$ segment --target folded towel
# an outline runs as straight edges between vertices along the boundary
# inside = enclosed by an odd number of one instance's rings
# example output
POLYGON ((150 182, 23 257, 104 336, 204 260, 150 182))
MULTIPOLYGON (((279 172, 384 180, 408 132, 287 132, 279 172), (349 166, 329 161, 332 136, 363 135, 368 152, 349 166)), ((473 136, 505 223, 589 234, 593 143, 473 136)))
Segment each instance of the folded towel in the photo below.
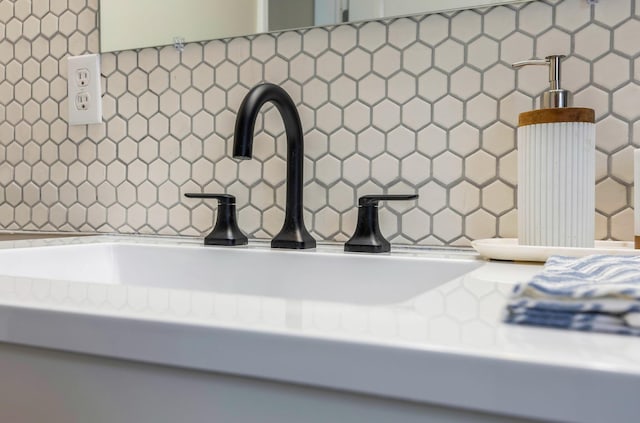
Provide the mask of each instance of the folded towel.
POLYGON ((507 305, 506 322, 518 324, 547 326, 577 330, 627 334, 640 336, 640 256, 628 256, 593 255, 581 258, 555 256, 548 259, 542 271, 527 282, 516 286, 507 305))

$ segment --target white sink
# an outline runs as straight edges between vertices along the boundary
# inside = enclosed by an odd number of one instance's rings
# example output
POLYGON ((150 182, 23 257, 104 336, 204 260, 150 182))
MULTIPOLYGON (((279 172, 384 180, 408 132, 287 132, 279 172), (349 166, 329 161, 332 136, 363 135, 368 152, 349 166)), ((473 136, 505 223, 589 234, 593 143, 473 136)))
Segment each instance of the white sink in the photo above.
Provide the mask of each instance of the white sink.
POLYGON ((346 254, 339 251, 332 252, 272 250, 267 248, 226 248, 195 245, 164 245, 111 242, 107 243, 49 246, 0 250, 0 275, 34 278, 195 290, 224 293, 358 304, 391 304, 405 301, 480 267, 484 262, 468 258, 455 259, 410 255, 380 255, 346 254))

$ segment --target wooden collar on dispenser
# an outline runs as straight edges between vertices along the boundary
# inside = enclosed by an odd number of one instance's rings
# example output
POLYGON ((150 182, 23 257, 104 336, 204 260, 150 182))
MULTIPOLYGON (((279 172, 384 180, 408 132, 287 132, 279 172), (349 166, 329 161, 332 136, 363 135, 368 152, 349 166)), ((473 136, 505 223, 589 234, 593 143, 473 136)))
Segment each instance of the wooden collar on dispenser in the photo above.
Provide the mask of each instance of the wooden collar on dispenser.
POLYGON ((567 107, 563 108, 555 108, 534 110, 522 113, 519 116, 519 121, 518 126, 523 126, 546 123, 569 122, 580 122, 595 123, 595 110, 588 108, 567 107))

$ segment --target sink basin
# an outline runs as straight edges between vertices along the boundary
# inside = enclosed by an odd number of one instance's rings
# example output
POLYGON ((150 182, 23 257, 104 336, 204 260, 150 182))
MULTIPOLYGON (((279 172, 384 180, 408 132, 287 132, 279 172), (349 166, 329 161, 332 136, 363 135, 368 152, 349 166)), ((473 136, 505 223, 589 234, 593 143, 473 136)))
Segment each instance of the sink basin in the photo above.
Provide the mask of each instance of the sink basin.
POLYGON ((466 258, 454 259, 412 255, 391 255, 379 256, 316 251, 287 251, 264 248, 232 248, 204 247, 200 245, 163 245, 117 242, 35 247, 0 250, 0 275, 111 284, 206 291, 221 293, 275 297, 293 299, 373 305, 391 304, 405 301, 469 272, 482 265, 482 261, 466 258))

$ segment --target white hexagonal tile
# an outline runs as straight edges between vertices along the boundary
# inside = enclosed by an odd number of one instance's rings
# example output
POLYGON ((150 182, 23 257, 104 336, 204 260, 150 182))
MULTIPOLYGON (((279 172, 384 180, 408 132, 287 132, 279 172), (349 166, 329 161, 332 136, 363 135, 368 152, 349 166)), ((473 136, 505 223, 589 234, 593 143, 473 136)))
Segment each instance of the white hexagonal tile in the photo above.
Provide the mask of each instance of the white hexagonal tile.
POLYGON ((277 84, 281 84, 287 80, 289 76, 288 69, 288 65, 286 61, 280 57, 272 57, 265 63, 264 68, 264 79, 269 82, 277 84))
MULTIPOLYGON (((305 135, 304 142, 305 140, 305 156, 306 156, 312 159, 317 159, 321 157, 328 152, 328 136, 319 131, 315 129, 305 135)), ((271 155, 272 154, 267 154, 265 158, 271 155)))
POLYGON ((339 55, 332 51, 326 51, 319 56, 316 60, 316 72, 317 76, 327 81, 332 81, 341 74, 342 70, 342 59, 339 55))
POLYGON ((549 73, 545 68, 538 66, 525 66, 517 71, 518 73, 518 79, 517 86, 519 91, 532 97, 537 97, 542 92, 549 89, 549 73))
POLYGON ((461 158, 452 153, 447 151, 433 159, 432 164, 433 178, 441 182, 446 185, 451 183, 462 177, 462 164, 463 162, 461 158))
POLYGON ((189 115, 193 115, 203 109, 203 94, 199 91, 193 88, 188 88, 181 96, 181 109, 189 115))
POLYGON ((371 125, 371 119, 370 108, 359 102, 355 102, 347 106, 343 111, 343 123, 345 127, 357 133, 371 125))
POLYGON ((593 23, 582 29, 575 34, 574 39, 575 46, 574 49, 575 53, 587 59, 592 60, 602 55, 609 50, 611 33, 610 31, 597 24, 593 23))
POLYGON ((633 146, 629 146, 612 155, 611 160, 611 175, 627 183, 632 184, 634 181, 634 167, 633 152, 634 150, 633 146))
POLYGON ((557 28, 553 28, 545 32, 538 37, 536 43, 536 57, 545 57, 554 54, 558 54, 558 52, 571 52, 572 42, 571 35, 557 28))
POLYGON ((402 231, 407 237, 415 242, 430 235, 431 231, 431 219, 426 213, 416 208, 415 208, 403 214, 401 223, 402 227, 402 231))
POLYGON ((449 204, 452 209, 464 215, 468 214, 479 207, 480 203, 480 190, 468 182, 465 181, 453 187, 450 191, 450 197, 449 204))
POLYGON ((170 131, 172 135, 179 139, 182 139, 188 135, 191 129, 191 119, 186 114, 182 113, 178 113, 171 117, 170 122, 170 131))
POLYGON ((611 5, 611 7, 605 8, 594 8, 594 16, 596 21, 608 26, 613 27, 624 21, 626 19, 631 15, 631 2, 627 1, 623 1, 621 2, 617 2, 611 5))
POLYGON ((415 131, 424 127, 431 122, 431 105, 428 103, 416 97, 415 97, 403 105, 401 109, 402 113, 402 124, 415 131))
POLYGON ((521 32, 514 32, 503 40, 500 45, 500 59, 509 64, 528 59, 533 57, 534 54, 533 49, 533 40, 530 36, 526 35, 521 32))
POLYGON ((446 17, 438 14, 432 14, 421 20, 419 24, 419 37, 430 45, 435 46, 448 37, 450 22, 446 17))
POLYGON ((630 83, 615 91, 613 95, 613 111, 631 121, 637 119, 640 115, 640 109, 637 107, 640 96, 640 85, 634 83, 630 83))
POLYGON ((339 106, 343 107, 355 101, 357 92, 356 87, 356 81, 349 77, 344 75, 341 75, 333 81, 330 86, 330 101, 339 106))
POLYGON ((314 79, 306 83, 303 87, 303 102, 313 108, 317 108, 328 101, 329 90, 327 83, 318 79, 314 79))
MULTIPOLYGON (((154 68, 149 75, 149 89, 155 93, 160 94, 164 92, 169 86, 169 73, 165 70, 161 68, 154 68)), ((111 86, 109 86, 107 91, 111 92, 111 86)))
POLYGON ((402 55, 402 65, 403 69, 415 75, 419 75, 431 67, 432 49, 426 45, 421 41, 417 41, 403 50, 402 55))
POLYGON ((611 215, 616 212, 627 206, 627 191, 624 185, 610 178, 608 178, 597 184, 595 194, 596 210, 597 210, 607 215, 611 215))
POLYGON ((252 234, 260 229, 262 218, 261 220, 261 216, 260 211, 251 205, 247 205, 241 209, 238 213, 238 222, 240 227, 242 231, 248 234, 252 234))
POLYGON ((325 239, 329 239, 338 231, 340 216, 336 211, 328 207, 326 207, 321 210, 315 214, 313 229, 320 235, 325 239))
POLYGON ((637 44, 633 43, 633 39, 637 38, 640 33, 640 21, 636 20, 629 20, 623 24, 614 31, 614 48, 630 56, 635 55, 637 51, 637 44))
POLYGON ((451 151, 462 157, 464 157, 468 155, 479 148, 480 142, 479 131, 466 123, 462 123, 454 128, 449 133, 449 147, 451 151))
POLYGON ((445 209, 433 215, 432 231, 435 236, 446 242, 450 242, 462 235, 462 217, 450 209, 445 209))
POLYGON ((400 124, 400 107, 389 100, 384 100, 373 107, 372 119, 372 124, 376 127, 384 131, 388 131, 393 128, 394 128, 400 124))
POLYGON ((435 125, 430 125, 418 132, 418 142, 417 140, 418 151, 428 157, 433 158, 445 150, 447 146, 447 134, 443 129, 435 125))
POLYGON ((387 82, 387 96, 392 100, 400 104, 404 103, 416 95, 416 81, 414 77, 405 72, 400 71, 392 76, 387 82))
POLYGON ((339 212, 344 212, 357 206, 354 189, 345 183, 343 182, 338 182, 337 184, 328 189, 328 200, 331 207, 339 212))
POLYGON ((388 43, 399 49, 404 48, 416 40, 417 23, 413 19, 407 18, 399 18, 393 22, 393 24, 388 26, 388 43))
POLYGON ((462 65, 464 62, 464 46, 458 42, 450 39, 448 39, 436 47, 434 53, 434 65, 438 68, 447 72, 450 72, 462 65))
POLYGON ((465 235, 471 239, 484 239, 496 237, 497 233, 496 226, 497 226, 496 217, 488 213, 484 210, 478 210, 465 217, 465 235))
POLYGON ((423 155, 416 152, 403 159, 401 162, 401 176, 404 180, 418 185, 429 179, 431 172, 431 160, 423 155))
POLYGON ((599 120, 609 113, 609 94, 606 92, 596 87, 590 85, 584 89, 574 93, 574 104, 584 107, 592 108, 595 112, 596 120, 599 120))
POLYGON ((232 38, 229 42, 227 48, 227 58, 232 62, 236 64, 240 64, 244 62, 250 58, 251 53, 251 49, 250 40, 242 37, 232 38))
POLYGON ((591 7, 587 2, 565 1, 555 5, 556 25, 557 25, 569 31, 574 31, 588 23, 591 18, 591 7))
POLYGON ((327 200, 327 188, 323 186, 315 180, 310 183, 305 185, 303 190, 304 196, 304 204, 305 208, 313 212, 315 212, 326 206, 327 200))
POLYGON ((328 134, 334 131, 339 128, 342 122, 342 113, 340 109, 334 105, 329 103, 322 106, 316 111, 316 125, 318 129, 323 131, 328 134))
POLYGON ((301 51, 302 45, 302 37, 300 32, 294 31, 286 31, 278 34, 276 42, 276 47, 277 53, 287 59, 291 58, 301 51))
POLYGON ((343 54, 350 50, 353 46, 357 44, 357 30, 355 27, 348 25, 339 25, 332 28, 329 35, 329 41, 331 49, 340 53, 343 54))
POLYGON ((447 92, 447 75, 436 69, 430 69, 418 78, 418 94, 423 97, 432 102, 442 98, 447 92))
POLYGON ((532 98, 518 91, 516 91, 504 97, 500 101, 500 108, 499 119, 511 125, 517 126, 519 114, 534 109, 534 102, 532 98))
POLYGON ((372 160, 371 167, 371 175, 374 180, 384 185, 388 185, 399 177, 400 169, 399 160, 387 154, 383 154, 372 160))
POLYGON ((282 158, 277 156, 274 156, 265 161, 263 168, 263 173, 262 178, 271 185, 275 187, 280 185, 284 182, 286 173, 286 162, 282 158))
POLYGON ((515 71, 512 69, 502 64, 496 64, 483 73, 483 91, 496 98, 499 98, 512 91, 515 89, 515 71))
POLYGON ((628 124, 625 122, 613 116, 608 116, 608 117, 600 121, 596 125, 596 142, 597 148, 608 153, 611 153, 628 143, 628 124))
POLYGON ((271 34, 262 34, 257 36, 251 40, 251 56, 259 61, 264 63, 269 59, 275 54, 276 46, 276 38, 271 34))
POLYGON ((566 74, 573 76, 563 81, 563 87, 568 90, 574 93, 590 85, 590 63, 575 56, 571 56, 562 62, 562 71, 566 74))
POLYGON ((477 11, 471 10, 464 10, 459 13, 455 14, 451 20, 451 36, 461 41, 466 43, 473 39, 481 32, 482 22, 482 16, 477 11))
POLYGON ((371 71, 372 67, 371 62, 371 54, 360 48, 356 48, 346 54, 344 58, 344 70, 346 74, 358 80, 371 71))
POLYGON ((596 211, 595 216, 595 239, 600 240, 605 239, 609 237, 608 230, 608 219, 600 213, 596 211))
POLYGON ((594 63, 593 68, 593 81, 603 87, 610 89, 614 89, 629 80, 630 72, 629 60, 615 53, 609 53, 594 63))
POLYGON ((361 47, 371 52, 375 51, 384 45, 386 41, 387 31, 386 26, 380 22, 372 21, 366 23, 359 28, 359 43, 361 47))
POLYGON ((498 53, 499 47, 497 42, 486 36, 481 36, 468 45, 467 50, 467 63, 479 69, 483 70, 495 64, 498 60, 498 53))
POLYGON ((508 211, 514 207, 514 198, 515 190, 501 181, 496 181, 482 189, 482 207, 493 214, 498 215, 508 211))
POLYGON ((274 189, 270 186, 264 182, 260 182, 253 186, 250 190, 250 200, 251 204, 261 210, 267 209, 275 204, 275 200, 274 189))
POLYGON ((416 150, 416 140, 415 133, 403 127, 398 127, 389 132, 387 139, 387 151, 397 158, 403 158, 416 150))
POLYGON ((356 186, 370 178, 370 160, 367 159, 359 154, 355 154, 345 159, 342 163, 342 176, 344 180, 356 186))
POLYGON ((464 174, 469 180, 479 185, 483 185, 490 180, 496 177, 496 159, 491 155, 481 150, 482 151, 477 151, 465 159, 464 174))
POLYGON ((481 128, 493 122, 497 119, 497 110, 498 108, 497 101, 483 94, 481 94, 466 102, 466 117, 469 122, 481 128))
POLYGON ((373 158, 381 154, 385 148, 385 135, 377 129, 370 127, 358 134, 357 139, 357 151, 367 158, 373 158))
POLYGON ((516 12, 510 8, 502 7, 491 8, 483 17, 484 23, 484 32, 488 35, 498 40, 503 38, 513 32, 516 27, 516 12))
POLYGON ((534 2, 526 4, 519 12, 518 19, 518 28, 532 35, 537 35, 541 33, 551 26, 553 13, 552 6, 541 2, 534 2))
POLYGON ((463 119, 463 103, 449 94, 436 102, 433 106, 433 116, 434 122, 448 128, 460 123, 463 119))
POLYGON ((628 207, 620 212, 615 214, 611 219, 611 235, 614 239, 619 240, 631 241, 633 238, 632 234, 634 233, 634 212, 632 208, 628 207))
POLYGON ((501 122, 497 122, 485 129, 482 134, 482 147, 487 151, 497 157, 498 157, 510 151, 515 148, 515 130, 501 122))
MULTIPOLYGON (((191 74, 190 70, 185 67, 181 66, 174 69, 170 72, 170 87, 180 94, 190 87, 191 83, 191 74)), ((221 78, 218 79, 218 82, 222 84, 228 88, 232 85, 225 84, 225 79, 221 78)), ((235 72, 233 73, 229 72, 229 76, 233 75, 235 79, 235 72)))
POLYGON ((450 92, 460 99, 465 100, 474 96, 480 91, 480 73, 468 67, 463 67, 451 75, 450 92))
POLYGON ((609 172, 608 165, 609 155, 602 152, 596 149, 595 160, 595 181, 599 181, 607 177, 609 172))
POLYGON ((319 181, 327 185, 331 185, 337 181, 341 178, 341 164, 338 159, 331 155, 327 155, 317 160, 316 165, 315 178, 319 181))

